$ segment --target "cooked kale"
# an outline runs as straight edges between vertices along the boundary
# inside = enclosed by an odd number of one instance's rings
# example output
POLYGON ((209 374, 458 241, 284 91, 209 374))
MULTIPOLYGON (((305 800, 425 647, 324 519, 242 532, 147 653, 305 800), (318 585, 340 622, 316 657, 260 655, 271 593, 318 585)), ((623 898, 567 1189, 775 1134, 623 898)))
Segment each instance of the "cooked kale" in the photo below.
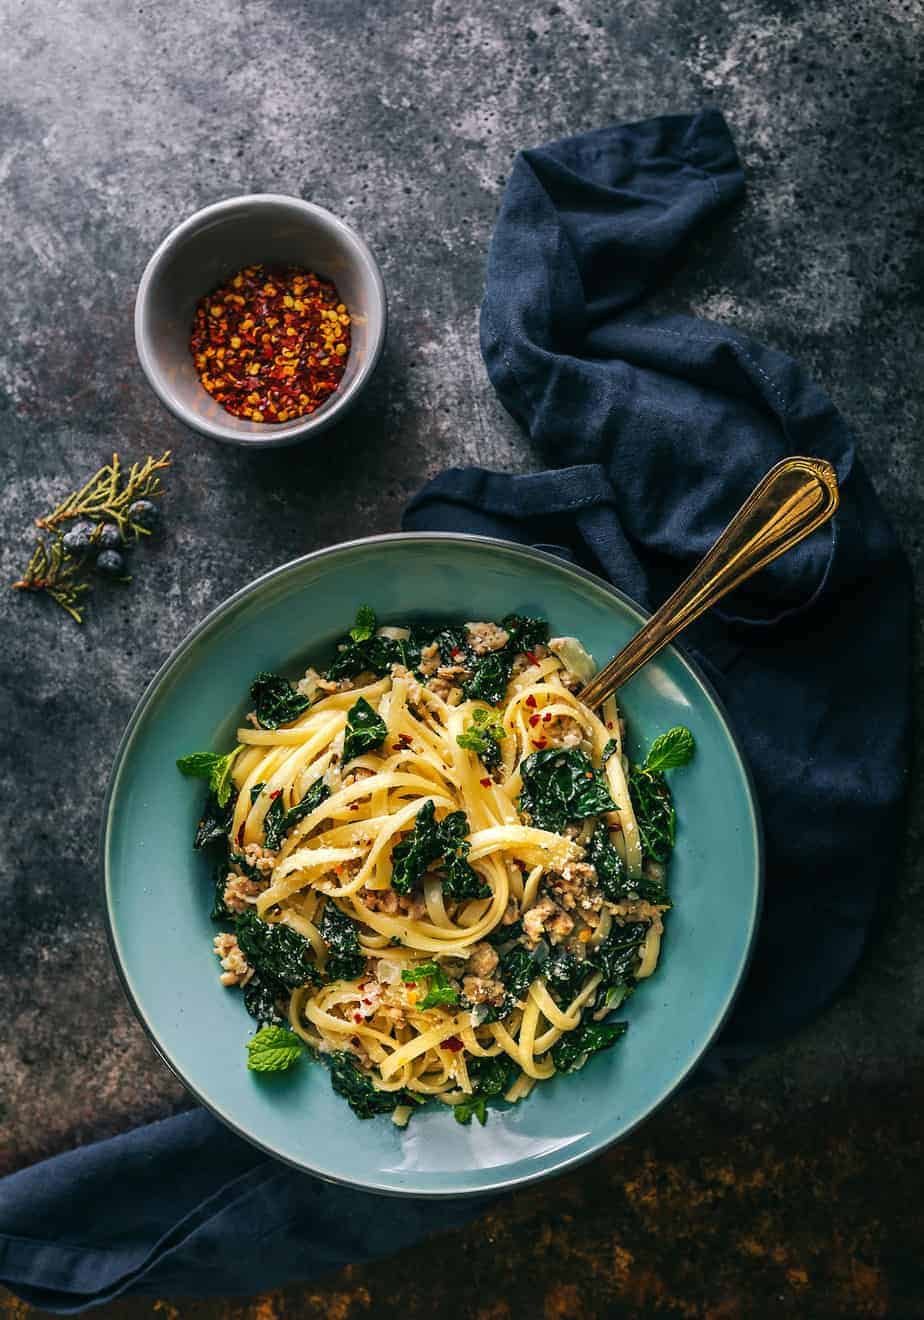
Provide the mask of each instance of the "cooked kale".
POLYGON ((638 766, 632 766, 628 778, 629 792, 638 827, 641 846, 644 856, 661 863, 667 863, 673 851, 675 836, 676 817, 670 790, 667 785, 663 772, 647 770, 638 766))
POLYGON ((638 825, 643 855, 660 863, 667 863, 673 850, 675 838, 676 817, 670 790, 663 771, 687 764, 694 754, 695 746, 692 734, 684 726, 677 726, 656 738, 650 749, 644 765, 631 767, 628 778, 630 796, 638 825))
POLYGON ((274 799, 264 818, 265 846, 274 851, 280 848, 286 835, 293 826, 310 814, 330 795, 330 788, 321 780, 317 780, 307 791, 299 802, 287 811, 283 808, 281 796, 274 799))
POLYGON ((405 1092, 390 1092, 377 1090, 370 1079, 359 1067, 348 1053, 342 1052, 330 1055, 330 1070, 332 1087, 336 1093, 346 1099, 357 1118, 366 1119, 381 1114, 391 1113, 400 1104, 407 1103, 410 1098, 405 1092))
POLYGON ((299 693, 286 679, 274 673, 264 671, 256 675, 251 685, 250 692, 257 720, 266 729, 275 730, 281 725, 289 723, 303 713, 310 705, 308 698, 299 693))
POLYGON ((463 685, 463 694, 467 699, 484 701, 492 705, 498 705, 503 701, 510 676, 514 655, 506 649, 492 652, 477 660, 472 676, 463 685))
POLYGON ((387 725, 364 698, 359 698, 348 712, 343 747, 343 759, 345 763, 362 754, 382 745, 387 735, 387 725))
POLYGON ((610 757, 615 753, 618 747, 618 741, 614 738, 610 738, 604 746, 601 756, 601 766, 605 766, 610 757))
POLYGON ((631 984, 639 964, 641 947, 648 933, 650 923, 642 921, 621 925, 614 923, 604 941, 588 955, 586 962, 602 973, 601 987, 625 982, 631 984))
POLYGON ((600 887, 606 899, 613 903, 625 898, 635 886, 630 881, 624 860, 610 840, 609 831, 604 823, 600 821, 586 847, 586 861, 595 867, 600 887))
POLYGON ((193 845, 197 850, 217 842, 226 842, 232 823, 236 798, 231 797, 224 806, 220 805, 215 794, 211 792, 207 797, 202 816, 198 823, 193 845))
POLYGON ((259 918, 254 911, 247 911, 236 920, 236 930, 239 946, 250 964, 266 983, 276 983, 290 990, 308 983, 319 984, 321 979, 317 968, 312 959, 311 943, 293 929, 280 922, 268 923, 259 918))
POLYGON ((277 1007, 277 1000, 285 996, 286 990, 275 983, 262 981, 259 976, 254 976, 243 989, 243 1000, 246 1011, 262 1025, 282 1024, 284 1020, 277 1007))
POLYGON ((466 662, 473 671, 472 675, 463 685, 463 694, 467 699, 484 701, 491 705, 498 705, 503 701, 515 658, 521 652, 531 652, 533 648, 548 641, 549 631, 547 622, 543 619, 510 614, 503 619, 501 625, 508 633, 508 641, 503 647, 480 657, 472 653, 466 662))
POLYGON ((224 893, 229 872, 227 864, 221 864, 214 870, 214 896, 210 916, 213 921, 225 923, 234 920, 234 914, 228 909, 224 899, 224 893))
POLYGON ((467 840, 468 823, 463 811, 452 813, 438 824, 435 819, 435 806, 428 800, 417 814, 412 832, 392 849, 392 887, 400 894, 409 894, 432 863, 443 857, 442 882, 446 896, 457 899, 489 896, 490 890, 466 861, 470 845, 467 840))
POLYGON ((465 629, 461 627, 445 627, 427 640, 431 644, 435 643, 439 650, 440 658, 442 665, 450 665, 461 664, 471 667, 475 660, 474 652, 472 652, 465 629))
POLYGON ((501 1054, 486 1058, 473 1058, 469 1064, 468 1068, 474 1091, 480 1096, 493 1097, 502 1094, 508 1087, 512 1070, 511 1061, 507 1055, 501 1054))
MULTIPOLYGON (((254 864, 250 863, 244 855, 234 850, 229 850, 228 859, 229 864, 237 866, 240 871, 248 878, 254 880, 260 880, 265 878, 254 864)), ((227 873, 229 867, 225 866, 223 871, 227 873)))
POLYGON ((516 945, 501 957, 494 977, 505 985, 505 999, 499 1007, 491 1007, 483 1020, 484 1024, 502 1020, 525 998, 531 984, 542 971, 547 951, 541 944, 533 953, 521 945, 516 945))
POLYGON ((420 643, 413 634, 409 639, 395 639, 375 634, 375 616, 370 606, 360 606, 353 629, 338 643, 337 653, 327 672, 327 678, 334 680, 354 676, 365 671, 373 671, 378 677, 387 674, 393 664, 403 664, 409 669, 416 668, 420 660, 420 643))
POLYGON ((365 958, 360 949, 357 925, 329 898, 317 929, 328 948, 328 956, 325 971, 329 980, 353 980, 361 975, 365 966, 365 958))
POLYGON ((442 888, 445 896, 457 900, 488 897, 491 893, 490 888, 473 869, 467 860, 471 845, 466 838, 469 828, 464 811, 457 811, 446 816, 435 828, 443 858, 442 875, 442 888))
POLYGON ((522 920, 519 919, 509 925, 500 925, 482 938, 495 948, 519 939, 523 932, 522 920))
POLYGON ((561 1072, 573 1071, 582 1064, 586 1057, 609 1047, 624 1035, 628 1028, 627 1022, 608 1023, 586 1020, 571 1032, 565 1032, 552 1049, 552 1060, 557 1070, 561 1072))
POLYGON ((601 772, 595 769, 585 754, 577 748, 550 748, 534 752, 524 760, 520 768, 523 786, 519 801, 520 812, 527 813, 536 827, 559 833, 563 831, 568 823, 615 809, 601 772))
POLYGON ((500 763, 502 754, 500 744, 507 735, 498 712, 480 708, 474 711, 472 721, 464 731, 456 739, 458 745, 477 754, 487 770, 491 771, 500 763))
POLYGON ((501 625, 509 634, 507 648, 515 654, 522 652, 530 653, 538 646, 547 644, 549 639, 549 624, 544 618, 524 616, 512 613, 502 619, 501 625))
POLYGON ((553 996, 560 1004, 567 1005, 574 999, 592 969, 583 961, 579 959, 562 944, 553 949, 543 968, 543 975, 553 996))
POLYGON ((411 892, 415 884, 419 883, 428 867, 440 854, 440 843, 435 831, 435 807, 432 800, 428 800, 417 814, 412 832, 392 849, 392 888, 400 894, 405 895, 411 892))
POLYGON ((251 804, 255 804, 265 786, 265 782, 261 782, 250 787, 251 804))

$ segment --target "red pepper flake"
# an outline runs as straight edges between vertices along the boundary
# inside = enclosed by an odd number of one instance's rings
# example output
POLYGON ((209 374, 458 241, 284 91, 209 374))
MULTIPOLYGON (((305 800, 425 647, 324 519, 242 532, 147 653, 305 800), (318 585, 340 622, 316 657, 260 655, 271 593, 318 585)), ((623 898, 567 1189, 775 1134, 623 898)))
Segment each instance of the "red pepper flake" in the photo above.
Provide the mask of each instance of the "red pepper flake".
POLYGON ((540 722, 541 717, 538 713, 529 717, 529 723, 533 728, 540 722))
POLYGON ((279 789, 274 791, 269 794, 270 799, 275 799, 281 796, 283 790, 279 789))
POLYGON ((531 651, 526 651, 525 653, 527 657, 532 664, 538 664, 538 659, 536 655, 531 651))
POLYGON ((201 384, 231 414, 256 422, 284 423, 314 412, 336 391, 342 379, 350 349, 350 317, 334 285, 301 268, 255 265, 244 267, 230 280, 201 299, 195 311, 189 346, 201 384))
POLYGON ((486 777, 479 780, 482 787, 487 788, 492 785, 492 781, 490 777, 486 777))
POLYGON ((552 717, 550 713, 547 713, 542 716, 543 722, 549 722, 552 717))
POLYGON ((606 726, 607 730, 612 730, 614 726, 612 721, 607 721, 606 726))
POLYGON ((440 1042, 441 1047, 449 1050, 453 1052, 457 1052, 463 1048, 463 1044, 462 1040, 455 1036, 450 1036, 440 1042))
POLYGON ((416 981, 407 981, 403 983, 409 988, 416 988, 417 985, 416 981))
POLYGON ((358 1023, 362 1023, 364 1019, 361 1013, 355 1012, 353 1016, 354 1022, 358 1023))
POLYGON ((525 703, 528 707, 535 708, 537 704, 535 696, 531 693, 526 699, 525 703))
POLYGON ((535 744, 539 749, 543 748, 547 746, 547 739, 541 738, 536 740, 535 744))
POLYGON ((361 1001, 367 1006, 372 1004, 372 1000, 364 997, 361 1001))
POLYGON ((456 646, 451 649, 451 658, 457 659, 462 653, 461 649, 456 646))

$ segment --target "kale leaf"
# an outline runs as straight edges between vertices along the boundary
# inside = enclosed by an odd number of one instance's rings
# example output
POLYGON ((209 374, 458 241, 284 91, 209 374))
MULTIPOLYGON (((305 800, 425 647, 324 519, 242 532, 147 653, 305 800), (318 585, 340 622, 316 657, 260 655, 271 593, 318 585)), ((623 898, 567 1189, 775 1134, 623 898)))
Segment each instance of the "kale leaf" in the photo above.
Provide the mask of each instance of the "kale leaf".
POLYGON ((311 957, 313 945, 295 930, 280 922, 266 923, 254 911, 247 911, 238 918, 236 924, 238 944, 250 964, 267 984, 275 983, 291 990, 308 983, 319 984, 321 979, 318 970, 311 957))
POLYGON ((676 816, 670 791, 662 772, 648 770, 638 766, 631 766, 628 778, 628 788, 638 827, 641 846, 645 856, 661 863, 667 863, 672 853, 675 839, 676 816))
POLYGON ((542 946, 531 952, 521 945, 516 945, 502 956, 495 974, 495 978, 501 980, 505 987, 505 999, 499 1007, 491 1007, 482 1021, 486 1023, 502 1020, 525 998, 531 984, 541 973, 546 952, 542 946))
POLYGON ((317 929, 328 948, 328 956, 325 971, 329 980, 353 980, 361 975, 365 967, 365 957, 360 949, 357 925, 329 898, 317 929))
POLYGON ((328 786, 319 778, 307 791, 299 802, 287 811, 283 808, 281 795, 274 799, 264 818, 265 847, 274 851, 279 849, 287 833, 300 821, 312 813, 331 794, 328 786))
POLYGON ((599 822, 586 847, 586 861, 595 867, 600 887, 606 899, 612 902, 616 902, 626 897, 635 886, 629 879, 626 865, 622 857, 610 840, 609 832, 604 822, 599 822))
POLYGON ((354 626, 338 644, 337 653, 327 672, 327 677, 332 680, 355 676, 361 672, 370 671, 381 677, 389 672, 393 664, 403 664, 409 669, 415 669, 420 662, 420 643, 413 634, 409 639, 397 639, 375 634, 375 612, 368 606, 359 606, 354 626))
POLYGON ((609 1047, 622 1037, 628 1029, 628 1024, 624 1022, 609 1023, 586 1020, 572 1031, 564 1033, 552 1049, 552 1061, 559 1072, 573 1071, 581 1065, 588 1055, 598 1052, 609 1047))
POLYGON ((614 922, 605 940, 587 956, 587 964, 603 973, 601 986, 610 986, 620 983, 634 983, 634 974, 639 964, 641 947, 648 933, 650 923, 642 921, 620 925, 614 922))
POLYGON ((230 753, 224 755, 210 752, 190 754, 177 760, 176 765, 184 775, 208 779, 210 789, 215 795, 219 806, 226 806, 231 795, 232 785, 231 773, 234 760, 243 748, 237 745, 230 753))
POLYGON ((264 671, 256 675, 251 685, 250 692, 258 722, 266 729, 275 730, 281 725, 290 723, 307 710, 310 704, 309 699, 301 694, 284 678, 274 673, 264 671))
POLYGON ((470 700, 480 700, 492 705, 499 705, 504 699, 515 655, 506 649, 491 652, 476 662, 474 673, 463 685, 463 695, 470 700))
POLYGON ((377 1091, 369 1077, 363 1072, 347 1052, 338 1052, 330 1056, 330 1071, 332 1087, 336 1093, 346 1099, 354 1113, 359 1119, 368 1119, 380 1114, 392 1113, 399 1104, 406 1103, 410 1098, 403 1092, 377 1091))
POLYGON ((677 726, 656 738, 650 749, 644 765, 631 767, 628 778, 629 791, 638 826, 641 845, 644 856, 663 864, 667 863, 672 853, 675 839, 676 816, 671 795, 663 771, 687 764, 695 753, 695 742, 688 728, 677 726))
POLYGON ((492 892, 466 861, 470 845, 466 837, 469 825, 463 811, 452 813, 439 823, 435 821, 435 806, 430 799, 416 815, 413 831, 394 847, 392 853, 392 887, 400 894, 408 894, 421 880, 428 867, 439 858, 444 859, 442 884, 446 895, 456 899, 486 897, 492 892))
POLYGON ((226 887, 229 870, 225 863, 216 868, 214 876, 214 892, 213 903, 210 916, 213 921, 225 923, 234 921, 234 914, 228 909, 224 899, 224 891, 226 887))
POLYGON ((509 925, 500 925, 482 938, 495 948, 519 939, 523 932, 522 920, 519 919, 509 925))
POLYGON ((419 883, 428 867, 440 854, 440 841, 435 830, 435 807, 432 800, 428 800, 417 814, 412 832, 392 849, 392 888, 400 894, 406 895, 411 892, 415 884, 419 883))
POLYGON ((606 743, 601 754, 601 767, 604 767, 609 759, 616 751, 618 747, 618 741, 614 738, 610 738, 606 743))
POLYGON ((347 714, 347 718, 343 750, 343 763, 382 745, 387 735, 387 727, 384 721, 374 710, 364 698, 359 698, 347 714))
POLYGON ((515 654, 522 652, 532 652, 537 646, 547 644, 549 640, 549 626, 547 621, 540 617, 532 617, 511 613, 503 618, 501 625, 509 634, 507 648, 515 654))
POLYGON ((543 975, 550 991, 560 1004, 568 1005, 575 998, 591 970, 585 961, 579 959, 562 944, 553 949, 543 968, 543 975))
POLYGON ((508 1088, 511 1071, 511 1061, 507 1055, 501 1054, 492 1057, 472 1059, 469 1065, 469 1071, 475 1093, 488 1097, 493 1097, 501 1094, 508 1088))
POLYGON ((234 812, 235 800, 230 800, 222 806, 214 793, 210 793, 206 801, 202 816, 198 823, 193 845, 195 849, 200 849, 216 842, 227 842, 227 836, 231 828, 234 812))
POLYGON ((595 769, 585 754, 578 748, 550 748, 534 752, 523 761, 520 768, 523 786, 519 801, 520 813, 528 813, 535 827, 561 833, 569 822, 615 809, 601 772, 595 769))
POLYGON ((463 686, 463 694, 467 699, 484 701, 495 706, 503 702, 515 658, 521 652, 531 652, 533 648, 548 641, 549 633, 548 623, 544 619, 511 614, 502 619, 501 626, 508 632, 508 640, 504 647, 477 658, 473 653, 467 663, 475 670, 463 686))
POLYGON ((443 858, 442 877, 442 886, 445 896, 457 900, 488 897, 491 893, 490 888, 466 860, 471 846, 466 837, 469 829, 467 818, 462 810, 447 815, 435 828, 443 858))
POLYGON ((458 745, 477 754, 487 770, 492 771, 501 762, 501 751, 500 744, 507 736, 499 714, 495 711, 479 707, 473 713, 472 723, 456 738, 458 745))
POLYGON ((286 995, 285 988, 272 983, 263 982, 256 974, 243 988, 243 1000, 246 1011, 261 1025, 283 1025, 284 1019, 278 1010, 276 1001, 286 995))

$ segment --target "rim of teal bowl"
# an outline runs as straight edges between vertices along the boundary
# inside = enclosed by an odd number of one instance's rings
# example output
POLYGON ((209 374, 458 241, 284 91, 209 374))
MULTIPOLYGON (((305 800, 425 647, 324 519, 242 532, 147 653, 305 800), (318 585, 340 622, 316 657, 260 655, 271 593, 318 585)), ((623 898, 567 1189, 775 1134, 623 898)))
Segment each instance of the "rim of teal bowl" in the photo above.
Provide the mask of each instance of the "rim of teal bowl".
POLYGON ((645 619, 651 614, 625 593, 597 575, 545 551, 501 539, 462 533, 383 533, 340 543, 300 556, 259 576, 217 605, 184 638, 151 678, 132 714, 116 750, 102 811, 99 873, 110 953, 128 1001, 158 1056, 193 1098, 237 1135, 276 1160, 326 1181, 388 1196, 432 1199, 473 1197, 513 1190, 575 1169, 627 1137, 667 1102, 693 1073, 727 1021, 748 972, 763 906, 765 859, 763 828, 752 772, 720 698, 696 662, 673 643, 664 649, 673 652, 696 680, 727 736, 746 784, 756 860, 755 896, 746 945, 733 985, 704 1042, 688 1064, 639 1117, 616 1134, 596 1142, 589 1150, 561 1159, 540 1170, 497 1180, 475 1189, 395 1187, 340 1175, 284 1156, 240 1127, 218 1104, 203 1097, 161 1045, 132 989, 118 949, 111 893, 108 848, 113 802, 125 758, 139 723, 167 677, 192 646, 206 635, 237 602, 258 592, 270 581, 300 568, 304 563, 362 546, 400 542, 476 543, 512 555, 548 564, 573 577, 592 583, 645 619))

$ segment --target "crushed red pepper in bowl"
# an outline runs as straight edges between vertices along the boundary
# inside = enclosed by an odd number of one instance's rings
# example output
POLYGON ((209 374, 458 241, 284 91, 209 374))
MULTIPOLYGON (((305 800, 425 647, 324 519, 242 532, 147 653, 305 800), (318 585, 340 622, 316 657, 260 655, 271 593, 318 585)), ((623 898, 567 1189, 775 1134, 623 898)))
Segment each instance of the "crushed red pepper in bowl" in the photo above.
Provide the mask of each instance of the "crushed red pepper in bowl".
POLYGON ((254 265, 243 268, 229 281, 201 299, 195 311, 190 347, 202 386, 231 414, 254 422, 283 423, 316 411, 336 390, 344 373, 350 350, 350 317, 333 284, 300 267, 278 267, 254 265))

